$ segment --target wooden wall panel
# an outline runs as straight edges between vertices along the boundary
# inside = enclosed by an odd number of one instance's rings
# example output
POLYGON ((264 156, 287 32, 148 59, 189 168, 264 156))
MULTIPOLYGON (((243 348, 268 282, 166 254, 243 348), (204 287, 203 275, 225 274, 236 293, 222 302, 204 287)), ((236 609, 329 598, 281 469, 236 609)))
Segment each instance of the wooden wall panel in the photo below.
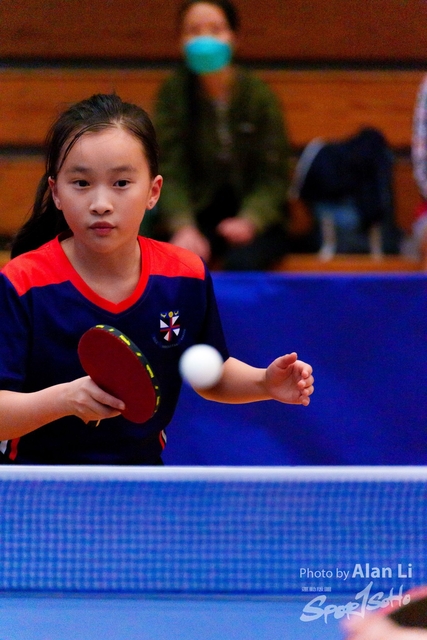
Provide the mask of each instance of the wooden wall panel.
POLYGON ((267 82, 280 98, 287 118, 290 138, 294 147, 301 147, 315 137, 323 137, 328 140, 339 139, 354 134, 360 127, 369 126, 376 127, 382 131, 393 148, 407 148, 411 143, 413 111, 423 72, 417 71, 337 71, 330 70, 290 71, 264 70, 260 75, 267 82))
POLYGON ((160 83, 169 74, 167 70, 125 71, 113 69, 103 71, 62 69, 58 70, 26 70, 0 70, 0 145, 40 145, 43 141, 48 128, 58 113, 69 104, 86 98, 95 93, 107 93, 115 91, 125 100, 136 102, 150 112, 160 83))
MULTIPOLYGON (((292 146, 298 150, 318 135, 327 139, 339 139, 353 134, 362 126, 372 126, 380 129, 394 148, 408 148, 411 141, 412 116, 417 91, 424 72, 417 71, 292 71, 263 69, 256 71, 277 94, 283 106, 292 146)), ((123 70, 72 70, 68 69, 48 70, 0 70, 0 145, 40 145, 53 118, 66 104, 88 97, 93 93, 116 90, 123 99, 136 102, 152 113, 155 96, 159 86, 169 73, 167 69, 123 70)))
POLYGON ((44 163, 43 158, 22 157, 24 158, 0 158, 0 192, 1 196, 0 200, 1 204, 0 209, 0 236, 8 236, 13 235, 26 219, 33 204, 37 186, 44 172, 44 163))
MULTIPOLYGON (((235 0, 242 19, 240 54, 246 60, 359 60, 368 61, 389 60, 401 62, 418 60, 427 64, 427 3, 423 0, 372 0, 361 2, 350 0, 241 0, 235 0)), ((28 59, 90 58, 99 60, 132 59, 137 61, 170 60, 178 57, 175 35, 175 14, 181 0, 144 0, 138 3, 133 0, 94 0, 84 3, 79 0, 2 0, 0 4, 0 57, 28 59)))

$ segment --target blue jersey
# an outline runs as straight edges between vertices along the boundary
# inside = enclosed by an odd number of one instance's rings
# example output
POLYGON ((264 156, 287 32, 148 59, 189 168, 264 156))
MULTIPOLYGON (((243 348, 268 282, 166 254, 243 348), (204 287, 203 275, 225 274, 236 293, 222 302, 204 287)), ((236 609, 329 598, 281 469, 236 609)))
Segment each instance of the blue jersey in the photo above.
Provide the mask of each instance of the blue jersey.
POLYGON ((211 277, 202 260, 193 253, 171 245, 140 237, 142 264, 140 280, 134 292, 128 299, 116 304, 98 296, 79 276, 64 253, 58 238, 37 249, 11 260, 0 274, 0 388, 20 392, 33 392, 53 385, 70 381, 85 375, 78 358, 77 345, 83 333, 95 324, 107 324, 115 327, 131 338, 146 356, 159 382, 161 401, 157 413, 145 424, 134 424, 121 416, 103 420, 96 429, 89 427, 80 419, 72 415, 53 422, 17 439, 2 442, 0 448, 10 461, 25 464, 159 464, 166 439, 164 430, 172 418, 180 392, 179 359, 184 350, 195 343, 212 344, 226 360, 228 354, 215 299, 211 277))

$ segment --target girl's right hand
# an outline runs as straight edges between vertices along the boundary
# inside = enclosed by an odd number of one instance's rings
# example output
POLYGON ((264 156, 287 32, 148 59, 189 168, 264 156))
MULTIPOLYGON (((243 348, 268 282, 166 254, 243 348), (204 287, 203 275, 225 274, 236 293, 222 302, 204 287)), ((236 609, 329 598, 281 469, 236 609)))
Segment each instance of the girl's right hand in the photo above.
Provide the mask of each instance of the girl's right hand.
POLYGON ((74 415, 82 419, 86 424, 90 422, 118 416, 125 408, 125 404, 120 400, 102 390, 88 375, 63 385, 65 395, 64 400, 66 407, 66 415, 74 415))

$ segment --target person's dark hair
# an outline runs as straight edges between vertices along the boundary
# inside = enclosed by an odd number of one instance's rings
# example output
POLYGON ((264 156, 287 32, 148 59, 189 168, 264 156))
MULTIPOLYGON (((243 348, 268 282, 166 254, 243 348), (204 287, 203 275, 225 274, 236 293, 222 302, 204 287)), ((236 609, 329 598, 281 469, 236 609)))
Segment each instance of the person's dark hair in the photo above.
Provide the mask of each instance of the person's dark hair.
POLYGON ((49 177, 56 178, 63 163, 76 142, 84 133, 100 131, 107 128, 117 126, 125 129, 140 140, 148 163, 151 177, 154 178, 158 173, 158 146, 153 125, 147 113, 139 106, 125 102, 116 94, 97 94, 87 99, 72 105, 60 115, 50 128, 45 141, 46 153, 45 173, 39 183, 30 217, 17 233, 11 244, 11 258, 39 247, 64 231, 69 229, 62 212, 55 207, 48 181, 49 177))
POLYGON ((184 15, 191 6, 205 1, 209 4, 217 6, 223 11, 227 19, 227 21, 232 31, 236 32, 239 28, 240 22, 237 10, 230 0, 185 0, 179 7, 177 16, 178 18, 178 25, 181 26, 184 15))

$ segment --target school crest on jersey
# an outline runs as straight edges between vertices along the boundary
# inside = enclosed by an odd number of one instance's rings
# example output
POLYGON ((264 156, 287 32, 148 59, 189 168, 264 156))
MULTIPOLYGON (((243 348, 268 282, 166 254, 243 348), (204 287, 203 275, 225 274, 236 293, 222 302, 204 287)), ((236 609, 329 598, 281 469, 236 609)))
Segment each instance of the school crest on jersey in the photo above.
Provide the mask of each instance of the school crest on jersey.
POLYGON ((177 341, 179 337, 181 332, 181 328, 179 318, 179 311, 170 311, 168 312, 160 313, 160 331, 161 339, 163 343, 172 344, 177 341))

